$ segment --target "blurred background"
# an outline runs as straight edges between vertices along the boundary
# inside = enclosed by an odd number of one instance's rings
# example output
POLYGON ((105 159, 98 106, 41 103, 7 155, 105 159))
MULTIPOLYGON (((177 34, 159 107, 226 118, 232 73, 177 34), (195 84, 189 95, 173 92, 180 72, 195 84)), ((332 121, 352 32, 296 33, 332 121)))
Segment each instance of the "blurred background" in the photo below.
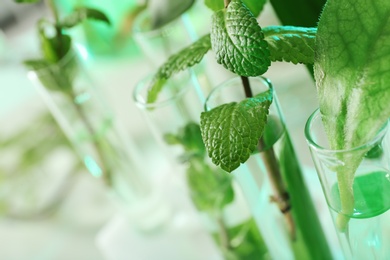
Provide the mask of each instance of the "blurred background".
MULTIPOLYGON (((160 259, 158 253, 148 257, 142 258, 142 252, 169 242, 178 244, 178 233, 156 239, 152 246, 147 239, 134 235, 130 224, 104 185, 88 172, 28 78, 22 61, 39 56, 39 46, 35 23, 42 17, 51 17, 43 2, 35 4, 17 4, 10 0, 0 0, 0 242, 0 259, 153 259, 160 259)), ((137 83, 155 70, 164 58, 148 52, 153 46, 148 49, 147 42, 131 27, 136 25, 134 18, 142 1, 130 0, 98 1, 56 0, 62 13, 67 13, 79 3, 104 10, 113 23, 110 28, 100 24, 86 23, 71 32, 86 67, 87 72, 103 95, 137 154, 138 160, 157 176, 166 166, 167 160, 157 146, 151 130, 142 113, 133 100, 132 93, 137 83)), ((323 224, 331 226, 330 221, 319 183, 313 167, 303 132, 305 121, 317 106, 316 92, 313 81, 305 66, 282 63, 274 63, 265 75, 272 81, 278 95, 292 139, 305 172, 305 176, 323 224)), ((192 7, 186 19, 192 26, 188 37, 198 37, 209 32, 211 13, 201 2, 192 7)), ((209 52, 203 65, 212 77, 212 85, 217 85, 234 76, 215 63, 213 54, 209 52)), ((261 26, 280 24, 269 2, 258 19, 261 26)), ((193 241, 182 239, 182 248, 193 241)), ((208 245, 199 245, 199 249, 211 250, 208 245)), ((197 239, 204 241, 201 230, 197 239)), ((331 230, 326 229, 328 237, 332 237, 331 230)))

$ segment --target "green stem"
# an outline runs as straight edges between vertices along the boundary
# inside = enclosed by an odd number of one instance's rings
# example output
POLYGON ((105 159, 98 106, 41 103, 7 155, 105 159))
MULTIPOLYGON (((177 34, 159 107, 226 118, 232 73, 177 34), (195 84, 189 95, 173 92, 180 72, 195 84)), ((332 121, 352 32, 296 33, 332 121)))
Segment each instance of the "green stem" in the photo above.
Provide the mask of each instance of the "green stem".
POLYGON ((336 221, 336 225, 340 232, 346 232, 347 230, 350 217, 348 216, 353 214, 354 206, 354 196, 352 187, 353 181, 354 172, 347 168, 347 169, 337 171, 337 177, 340 195, 341 207, 341 213, 338 214, 336 221))
POLYGON ((250 85, 248 77, 241 76, 242 83, 244 88, 245 94, 246 97, 248 98, 253 97, 253 95, 250 85))
POLYGON ((72 91, 70 94, 71 101, 74 105, 77 113, 80 117, 86 128, 92 140, 96 153, 96 154, 101 165, 100 165, 105 183, 109 186, 112 186, 112 183, 111 172, 108 166, 105 155, 104 154, 104 149, 101 143, 98 137, 97 139, 96 133, 83 108, 79 105, 74 103, 75 98, 77 97, 75 95, 72 91))
MULTIPOLYGON (((285 186, 278 163, 273 147, 267 149, 264 144, 264 139, 261 137, 258 144, 258 149, 263 162, 267 171, 268 176, 272 187, 275 194, 272 198, 272 201, 277 203, 280 210, 284 215, 288 228, 290 236, 293 240, 296 238, 296 234, 294 221, 291 212, 291 207, 289 199, 289 195, 285 187, 285 186)), ((253 94, 250 85, 248 77, 241 76, 242 83, 244 88, 245 94, 247 98, 253 97, 253 94)))
POLYGON ((263 138, 261 138, 258 144, 258 148, 260 152, 260 155, 265 166, 274 194, 271 198, 271 201, 277 203, 278 207, 284 216, 286 221, 290 236, 294 241, 296 237, 296 233, 295 226, 291 211, 291 205, 289 199, 289 194, 286 189, 275 153, 273 147, 265 149, 264 142, 263 138))

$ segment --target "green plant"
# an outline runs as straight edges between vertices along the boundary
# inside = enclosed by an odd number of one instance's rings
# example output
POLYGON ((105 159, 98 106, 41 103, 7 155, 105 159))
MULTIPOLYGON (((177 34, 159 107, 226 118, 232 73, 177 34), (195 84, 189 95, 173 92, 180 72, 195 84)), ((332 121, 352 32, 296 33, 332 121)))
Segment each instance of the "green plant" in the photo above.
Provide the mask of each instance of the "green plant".
MULTIPOLYGON (((315 75, 323 123, 330 142, 330 148, 334 150, 343 150, 358 147, 374 137, 387 121, 390 115, 390 108, 387 103, 390 96, 390 89, 388 85, 390 81, 390 45, 390 2, 385 0, 373 1, 364 0, 353 2, 346 0, 328 0, 318 25, 315 62, 315 75)), ((354 210, 354 198, 353 187, 355 171, 368 151, 364 151, 348 158, 338 158, 347 165, 336 169, 342 209, 337 219, 337 225, 340 231, 347 231, 349 219, 354 210)))
MULTIPOLYGON (((48 0, 46 3, 53 16, 53 21, 42 17, 37 24, 42 57, 40 59, 28 60, 24 62, 25 66, 33 71, 37 71, 37 76, 44 87, 51 91, 59 93, 68 99, 73 106, 76 112, 85 126, 89 134, 92 138, 93 145, 101 165, 101 171, 107 184, 111 185, 112 179, 110 166, 104 152, 105 146, 105 142, 98 137, 98 131, 94 128, 90 118, 84 108, 76 102, 76 94, 73 83, 80 70, 78 62, 72 46, 72 40, 66 31, 78 25, 85 19, 91 19, 109 24, 109 20, 101 11, 85 7, 78 7, 71 13, 64 17, 60 17, 56 6, 54 0, 48 0)), ((38 0, 16 0, 16 2, 23 3, 31 3, 38 2, 38 0)))
MULTIPOLYGON (((318 24, 318 34, 315 28, 280 27, 260 28, 240 1, 224 1, 226 10, 221 10, 221 1, 206 1, 207 5, 216 11, 211 28, 211 36, 206 36, 196 43, 187 59, 182 58, 190 49, 184 50, 176 56, 171 58, 158 72, 150 89, 150 101, 152 102, 163 82, 173 74, 200 61, 209 48, 215 52, 217 61, 230 70, 242 76, 256 76, 265 72, 271 61, 281 60, 315 64, 315 77, 324 125, 331 144, 331 148, 336 150, 353 148, 372 138, 389 118, 390 112, 387 102, 389 92, 386 86, 389 81, 390 62, 388 58, 390 51, 388 43, 390 35, 390 5, 388 1, 370 1, 328 0, 318 24), (197 45, 202 47, 197 51, 193 50, 197 45)), ((233 117, 250 120, 250 116, 238 109, 240 104, 226 104, 225 106, 202 114, 202 131, 210 155, 215 163, 230 171, 246 160, 256 147, 256 141, 260 139, 262 131, 250 131, 253 127, 249 124, 240 131, 249 135, 251 141, 247 141, 242 146, 233 143, 240 135, 233 131, 224 132, 234 127, 220 129, 211 122, 218 122, 219 116, 231 116, 230 126, 238 126, 240 122, 233 117), (216 128, 224 133, 221 139, 214 139, 216 128), (217 150, 229 151, 221 155, 216 153, 217 150)), ((338 218, 337 225, 341 231, 346 231, 349 218, 354 208, 353 182, 356 169, 368 151, 350 158, 339 158, 349 163, 347 168, 337 170, 342 209, 342 213, 338 218)), ((295 12, 291 12, 282 1, 271 1, 283 22, 314 25, 309 21, 294 19, 295 12), (288 12, 283 12, 282 7, 288 12)), ((265 102, 254 101, 254 106, 250 108, 266 106, 265 102)), ((257 122, 257 129, 264 129, 265 120, 257 122)), ((316 1, 318 10, 320 3, 316 1)), ((266 115, 266 108, 262 113, 266 115)))
MULTIPOLYGON (((275 197, 289 227, 291 237, 294 241, 297 236, 295 229, 297 224, 304 230, 301 234, 305 243, 310 244, 308 250, 311 257, 330 258, 330 252, 315 214, 315 210, 309 197, 298 165, 290 163, 296 159, 290 147, 283 150, 280 163, 276 161, 274 151, 270 149, 263 149, 265 141, 264 130, 268 126, 272 125, 273 120, 268 118, 268 110, 273 100, 272 90, 257 96, 253 96, 248 77, 255 77, 261 75, 267 71, 272 62, 280 61, 309 64, 313 64, 314 60, 315 37, 317 29, 313 28, 290 26, 272 26, 261 28, 253 14, 259 14, 263 8, 265 1, 246 1, 236 0, 228 1, 205 1, 206 5, 215 11, 213 15, 210 34, 204 36, 192 45, 169 58, 167 62, 160 67, 153 80, 149 90, 148 102, 154 102, 165 83, 171 76, 179 71, 195 65, 201 61, 206 53, 210 50, 214 52, 217 62, 235 74, 241 76, 243 89, 247 98, 241 102, 224 104, 201 114, 201 125, 202 135, 208 154, 214 163, 230 173, 247 160, 256 151, 261 151, 262 160, 269 172, 269 179, 273 184, 275 197), (292 217, 289 211, 291 207, 287 189, 293 194, 295 203, 304 203, 305 207, 301 208, 297 206, 292 217)), ((287 135, 286 144, 291 145, 287 135)))
POLYGON ((235 192, 233 188, 233 177, 227 174, 217 167, 210 165, 206 158, 206 150, 203 142, 199 125, 193 122, 189 122, 175 134, 169 133, 164 136, 165 141, 171 145, 180 145, 183 149, 183 153, 179 159, 182 163, 186 165, 186 177, 192 201, 199 211, 207 213, 217 224, 216 230, 214 236, 219 245, 224 256, 228 259, 251 259, 255 258, 264 259, 268 254, 267 249, 257 229, 254 219, 250 217, 244 222, 234 226, 227 225, 226 221, 226 217, 224 213, 225 207, 232 203, 235 197, 235 192))

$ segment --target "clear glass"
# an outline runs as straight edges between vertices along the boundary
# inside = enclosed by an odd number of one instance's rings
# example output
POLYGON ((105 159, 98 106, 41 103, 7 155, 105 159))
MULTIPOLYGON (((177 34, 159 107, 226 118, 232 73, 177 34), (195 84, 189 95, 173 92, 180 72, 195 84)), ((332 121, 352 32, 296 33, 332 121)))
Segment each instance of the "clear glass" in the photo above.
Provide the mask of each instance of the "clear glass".
POLYGON ((54 117, 91 174, 96 177, 103 180, 105 184, 121 198, 128 203, 135 203, 138 199, 146 196, 150 190, 149 184, 145 177, 141 175, 141 170, 136 161, 137 155, 129 140, 123 133, 93 82, 82 68, 82 64, 75 51, 71 51, 59 62, 38 70, 28 71, 28 77, 32 81, 54 117))
POLYGON ((132 32, 135 41, 143 53, 150 63, 152 65, 156 68, 163 64, 171 55, 176 53, 185 47, 189 45, 198 38, 194 28, 187 13, 183 14, 178 18, 159 28, 155 29, 151 28, 150 19, 150 15, 147 9, 146 9, 137 15, 134 21, 132 32))
POLYGON ((171 78, 158 97, 157 101, 150 104, 145 101, 151 78, 149 77, 139 83, 134 90, 134 98, 137 105, 144 111, 145 117, 152 129, 158 142, 163 148, 168 158, 176 165, 175 169, 176 179, 184 178, 189 195, 193 204, 197 209, 204 225, 219 246, 222 255, 228 259, 269 259, 268 249, 265 245, 240 188, 232 176, 213 165, 207 157, 205 148, 201 137, 199 123, 200 114, 203 109, 204 100, 200 92, 197 79, 192 72, 186 71, 171 78))
POLYGON ((16 109, 8 110, 6 116, 1 116, 0 143, 0 215, 20 219, 34 219, 47 217, 56 212, 69 193, 78 176, 83 169, 80 160, 76 157, 70 144, 40 99, 32 98, 29 102, 25 102, 16 109))
POLYGON ((305 130, 306 137, 317 171, 336 229, 346 259, 390 259, 390 252, 389 248, 390 242, 390 162, 388 124, 384 126, 372 140, 360 146, 347 150, 332 150, 329 145, 327 136, 322 123, 320 110, 318 108, 308 119, 305 130), (348 193, 343 193, 346 184, 348 189, 352 188, 350 198, 348 193))
MULTIPOLYGON (((250 157, 248 161, 232 172, 235 178, 241 186, 269 250, 272 259, 332 259, 331 253, 318 218, 315 208, 312 202, 301 171, 285 125, 283 116, 274 91, 274 98, 269 110, 268 121, 263 135, 259 144, 259 149, 250 157)), ((211 92, 206 101, 205 109, 209 110, 226 103, 239 102, 246 98, 241 78, 236 77, 218 86, 211 92)), ((262 77, 248 78, 254 96, 274 88, 269 80, 262 77)))
MULTIPOLYGON (((132 33, 134 40, 149 63, 154 69, 158 69, 163 64, 173 55, 190 45, 204 35, 208 33, 207 29, 212 15, 209 9, 205 7, 203 3, 199 1, 195 1, 193 5, 180 16, 164 25, 158 28, 152 28, 150 13, 148 9, 144 10, 137 15, 132 26, 132 33)), ((195 73, 199 82, 201 83, 198 87, 205 93, 209 93, 212 87, 212 78, 213 68, 209 66, 206 70, 205 63, 201 62, 192 68, 195 73)))

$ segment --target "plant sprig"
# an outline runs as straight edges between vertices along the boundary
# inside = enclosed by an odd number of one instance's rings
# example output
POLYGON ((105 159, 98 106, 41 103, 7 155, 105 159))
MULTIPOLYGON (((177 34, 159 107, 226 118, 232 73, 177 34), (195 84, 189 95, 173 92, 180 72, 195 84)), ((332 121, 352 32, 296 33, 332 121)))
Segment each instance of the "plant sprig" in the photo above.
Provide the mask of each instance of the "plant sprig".
MULTIPOLYGON (((322 232, 319 222, 315 215, 315 209, 310 199, 299 168, 294 157, 290 159, 296 164, 279 166, 273 149, 263 149, 267 138, 263 137, 265 126, 272 121, 268 114, 268 108, 273 99, 253 97, 250 93, 250 86, 246 87, 243 79, 246 97, 241 103, 224 104, 201 114, 201 127, 203 139, 206 145, 209 156, 226 171, 232 171, 245 162, 254 151, 259 150, 267 169, 275 198, 278 202, 278 206, 283 214, 292 242, 297 238, 307 245, 306 253, 313 258, 326 259, 331 257, 330 251, 322 232), (295 205, 302 203, 303 207, 293 206, 289 199, 289 192, 295 205), (310 226, 310 230, 304 230, 305 225, 310 226), (297 222, 296 217, 301 218, 297 222)), ((273 61, 282 61, 295 63, 313 64, 314 60, 316 29, 310 28, 287 26, 272 26, 263 28, 258 25, 256 18, 245 3, 256 3, 260 5, 265 1, 225 0, 206 0, 206 4, 215 11, 210 35, 211 47, 216 57, 217 61, 227 69, 237 74, 248 81, 247 76, 259 76, 266 72, 273 61)), ((150 87, 149 94, 155 99, 169 78, 157 73, 154 82, 150 87)), ((187 63, 184 57, 180 59, 170 59, 163 67, 177 67, 174 60, 181 60, 181 69, 185 69, 187 63)), ((287 148, 281 158, 286 164, 291 162, 283 156, 293 153, 292 147, 287 148)), ((207 52, 202 50, 201 57, 207 52)))
MULTIPOLYGON (((216 53, 218 59, 226 68, 239 75, 258 76, 267 71, 271 61, 283 61, 295 63, 313 64, 314 60, 314 51, 316 28, 311 28, 288 26, 272 26, 261 28, 257 23, 255 18, 243 3, 239 0, 232 0, 229 5, 228 10, 218 10, 214 15, 211 34, 204 36, 197 41, 172 56, 162 65, 154 76, 148 91, 148 102, 154 102, 168 79, 176 73, 196 65, 201 61, 206 53, 211 49, 216 53), (237 59, 238 55, 243 59, 237 59)), ((232 165, 224 165, 224 169, 236 169, 237 163, 232 161, 232 165)), ((242 150, 234 151, 233 157, 247 152, 242 150)), ((222 145, 219 141, 213 140, 213 136, 209 136, 211 143, 222 145)), ((238 140, 241 138, 237 133, 232 136, 232 140, 238 140)), ((204 123, 209 114, 204 116, 204 123)), ((255 147, 249 152, 254 152, 255 147)), ((246 160, 241 160, 242 164, 246 160)))
MULTIPOLYGON (((390 108, 388 104, 390 97, 390 89, 387 84, 390 80, 390 29, 390 2, 386 0, 370 1, 359 1, 359 4, 344 0, 329 0, 326 5, 319 21, 316 49, 315 70, 315 76, 323 122, 332 150, 344 150, 360 146, 373 138, 390 117, 390 108)), ((355 173, 364 156, 367 151, 362 150, 353 154, 341 155, 338 159, 344 164, 336 167, 341 203, 341 212, 336 223, 340 231, 346 231, 349 219, 354 210, 354 196, 353 185, 355 173)))
MULTIPOLYGON (((61 19, 59 16, 57 9, 53 1, 50 0, 46 3, 52 12, 54 17, 54 21, 51 21, 45 18, 40 19, 37 25, 40 44, 41 45, 42 59, 36 60, 31 60, 24 62, 30 69, 40 69, 44 63, 58 63, 71 50, 72 44, 72 40, 70 36, 63 31, 72 28, 80 24, 86 19, 90 19, 106 23, 106 24, 110 25, 110 21, 104 13, 96 9, 85 7, 79 7, 74 9, 73 12, 61 19)), ((14 0, 19 3, 35 3, 39 0, 14 0)))
MULTIPOLYGON (((78 61, 76 57, 72 55, 73 50, 71 37, 64 30, 72 28, 87 19, 91 19, 103 22, 109 25, 110 21, 105 14, 98 10, 85 7, 76 8, 72 13, 62 18, 60 17, 54 1, 48 0, 47 4, 52 13, 54 21, 46 19, 40 19, 38 23, 38 33, 41 47, 42 57, 43 58, 25 61, 24 64, 35 73, 43 86, 52 91, 59 91, 69 100, 83 125, 92 139, 92 144, 95 149, 96 155, 100 164, 99 170, 97 175, 102 175, 107 185, 112 185, 112 169, 104 148, 105 140, 96 138, 97 132, 83 107, 74 102, 76 95, 74 88, 74 80, 79 70, 78 61), (42 69, 46 73, 41 73, 42 69)), ((34 2, 29 0, 21 0, 20 3, 29 3, 34 2)))

